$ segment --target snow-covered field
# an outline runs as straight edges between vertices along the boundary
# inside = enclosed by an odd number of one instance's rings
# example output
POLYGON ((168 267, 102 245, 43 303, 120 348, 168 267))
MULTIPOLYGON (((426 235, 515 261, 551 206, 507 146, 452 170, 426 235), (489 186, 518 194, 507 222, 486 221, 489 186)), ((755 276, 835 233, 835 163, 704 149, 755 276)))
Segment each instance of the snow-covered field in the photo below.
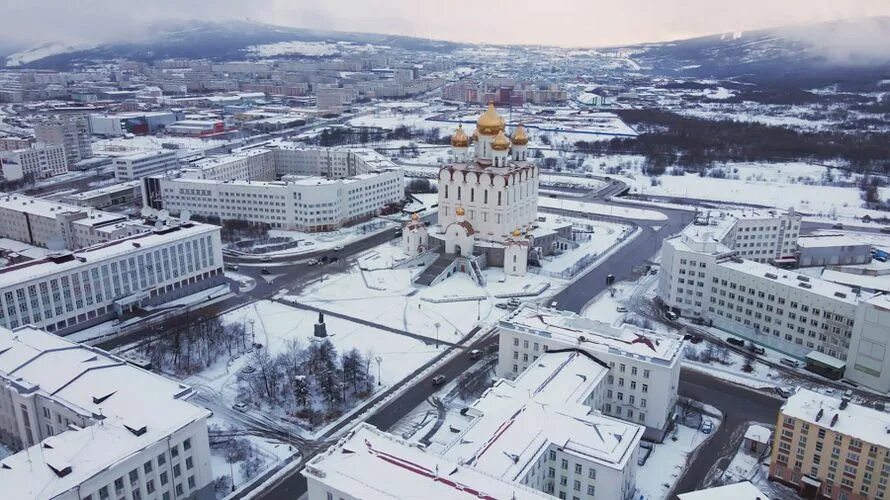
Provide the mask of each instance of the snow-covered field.
POLYGON ((398 227, 398 223, 386 219, 379 218, 353 226, 345 227, 332 231, 311 233, 289 230, 269 230, 269 237, 287 237, 298 242, 298 246, 288 249, 253 255, 276 256, 298 255, 315 251, 332 249, 337 246, 344 246, 381 231, 392 230, 398 227))
MULTIPOLYGON (((654 450, 648 458, 645 464, 638 469, 637 475, 635 499, 646 500, 667 500, 669 492, 674 486, 683 472, 695 449, 702 445, 709 436, 696 429, 691 428, 684 425, 677 425, 675 433, 661 444, 654 444, 654 450)), ((702 417, 713 422, 714 430, 711 435, 717 431, 720 421, 708 416, 702 417)))
POLYGON ((587 221, 579 219, 570 219, 557 217, 556 222, 566 220, 571 221, 576 232, 576 242, 579 246, 564 252, 559 255, 544 257, 541 264, 543 269, 550 272, 562 272, 573 267, 578 261, 586 256, 594 257, 607 251, 623 237, 632 231, 631 226, 617 223, 598 221, 587 221))

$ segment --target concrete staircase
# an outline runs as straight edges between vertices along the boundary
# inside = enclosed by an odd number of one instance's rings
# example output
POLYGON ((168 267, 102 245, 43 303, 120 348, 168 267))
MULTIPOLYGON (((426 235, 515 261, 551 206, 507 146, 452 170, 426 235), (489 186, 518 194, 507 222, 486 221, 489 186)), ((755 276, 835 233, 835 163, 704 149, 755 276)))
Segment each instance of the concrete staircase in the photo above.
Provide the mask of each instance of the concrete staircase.
POLYGON ((415 284, 426 286, 429 286, 436 282, 440 275, 444 273, 455 261, 455 255, 442 254, 437 257, 437 259, 420 274, 419 274, 415 280, 415 284))

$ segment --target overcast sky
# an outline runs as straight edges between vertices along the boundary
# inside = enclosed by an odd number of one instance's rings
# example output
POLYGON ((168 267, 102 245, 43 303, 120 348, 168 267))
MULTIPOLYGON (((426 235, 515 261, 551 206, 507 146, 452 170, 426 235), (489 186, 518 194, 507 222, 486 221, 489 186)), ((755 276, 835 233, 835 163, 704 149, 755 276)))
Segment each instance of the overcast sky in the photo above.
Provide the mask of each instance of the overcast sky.
POLYGON ((205 19, 210 20, 237 19, 308 28, 387 33, 466 42, 509 43, 573 46, 602 46, 675 39, 715 33, 856 17, 890 15, 890 0, 540 0, 533 2, 518 0, 467 1, 463 0, 200 0, 5 0, 0 8, 0 41, 31 44, 55 41, 102 42, 142 35, 148 25, 169 20, 205 19))

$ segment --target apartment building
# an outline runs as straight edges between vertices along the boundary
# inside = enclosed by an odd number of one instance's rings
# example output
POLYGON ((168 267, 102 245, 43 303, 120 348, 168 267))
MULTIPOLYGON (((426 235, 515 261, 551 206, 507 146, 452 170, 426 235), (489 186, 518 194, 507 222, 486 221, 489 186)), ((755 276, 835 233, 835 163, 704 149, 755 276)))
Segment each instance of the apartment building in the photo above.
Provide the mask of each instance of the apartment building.
POLYGON ((13 168, 20 173, 21 177, 28 177, 34 179, 41 179, 69 172, 63 145, 50 145, 38 143, 29 148, 10 151, 0 151, 0 167, 3 171, 3 176, 8 180, 19 180, 9 173, 13 168))
POLYGON ((825 498, 839 500, 883 499, 888 497, 887 487, 890 475, 890 414, 851 403, 845 398, 840 399, 801 388, 787 400, 779 411, 770 464, 770 478, 795 487, 802 498, 825 498))
POLYGON ((785 259, 793 259, 797 246, 797 242, 800 231, 801 215, 792 210, 788 213, 770 212, 743 212, 726 218, 726 222, 722 222, 718 225, 719 229, 726 228, 726 232, 722 235, 721 242, 730 248, 737 251, 739 256, 745 259, 763 263, 785 259))
POLYGON ((137 180, 150 175, 162 173, 179 168, 179 159, 176 151, 154 150, 134 154, 117 158, 114 160, 115 174, 115 179, 119 182, 137 180))
POLYGON ((44 331, 28 326, 11 330, 0 327, 0 440, 20 452, 0 460, 0 479, 4 497, 20 500, 101 500, 113 498, 170 500, 179 499, 209 500, 215 498, 206 420, 212 413, 187 401, 193 392, 189 387, 135 367, 99 349, 74 343, 44 331))
POLYGON ((617 327, 585 318, 570 312, 524 305, 499 321, 499 357, 496 374, 507 379, 517 378, 528 368, 535 365, 544 354, 569 349, 581 349, 606 365, 609 369, 602 383, 602 395, 592 407, 604 414, 626 420, 646 427, 648 438, 660 440, 670 421, 677 398, 683 340, 675 335, 656 333, 628 325, 617 327))
POLYGON ((607 365, 583 350, 568 349, 545 354, 531 367, 513 381, 500 379, 452 423, 452 431, 437 436, 421 451, 365 425, 358 430, 359 436, 350 436, 308 463, 304 473, 309 483, 309 498, 323 500, 330 498, 369 498, 383 494, 389 498, 449 498, 461 492, 484 498, 509 498, 498 492, 507 487, 511 498, 607 499, 631 499, 635 491, 638 451, 644 428, 638 425, 592 412, 591 407, 601 399, 604 390, 601 384, 609 369, 607 365))
POLYGON ((142 306, 158 304, 199 292, 224 282, 220 230, 218 226, 171 220, 152 230, 75 251, 55 254, 0 269, 0 326, 13 329, 27 324, 63 335, 112 319, 124 317, 142 306))
POLYGON ((66 115, 53 118, 47 118, 34 125, 36 141, 52 145, 60 145, 64 146, 65 155, 69 166, 88 158, 92 157, 91 136, 89 121, 86 116, 76 115, 66 115))
POLYGON ((31 147, 31 140, 26 138, 12 137, 0 137, 0 151, 13 151, 17 150, 24 149, 31 147))
POLYGON ((101 209, 121 205, 133 205, 139 202, 141 198, 141 182, 138 180, 134 180, 81 192, 70 195, 63 198, 63 202, 83 208, 92 208, 101 209))
POLYGON ((856 311, 853 330, 847 354, 845 378, 883 393, 890 393, 890 334, 890 295, 876 295, 860 303, 856 311))
POLYGON ((225 157, 197 162, 178 177, 158 176, 145 179, 143 183, 143 198, 145 205, 179 214, 187 210, 192 214, 224 220, 238 220, 269 224, 274 228, 308 231, 326 231, 373 217, 385 205, 400 201, 404 196, 403 172, 382 155, 371 150, 337 150, 322 148, 300 148, 277 146, 239 151, 225 157))

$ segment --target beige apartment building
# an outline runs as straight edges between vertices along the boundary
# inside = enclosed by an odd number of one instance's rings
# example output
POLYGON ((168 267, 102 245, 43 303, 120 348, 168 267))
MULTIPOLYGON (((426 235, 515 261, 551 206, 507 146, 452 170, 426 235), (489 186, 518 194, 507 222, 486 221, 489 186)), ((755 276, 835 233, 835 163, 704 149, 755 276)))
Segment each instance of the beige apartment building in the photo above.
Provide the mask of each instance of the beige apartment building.
POLYGON ((890 474, 890 414, 866 407, 850 403, 847 397, 840 399, 801 388, 781 407, 778 417, 770 465, 770 478, 794 487, 803 499, 859 500, 888 498, 887 485, 890 474))

